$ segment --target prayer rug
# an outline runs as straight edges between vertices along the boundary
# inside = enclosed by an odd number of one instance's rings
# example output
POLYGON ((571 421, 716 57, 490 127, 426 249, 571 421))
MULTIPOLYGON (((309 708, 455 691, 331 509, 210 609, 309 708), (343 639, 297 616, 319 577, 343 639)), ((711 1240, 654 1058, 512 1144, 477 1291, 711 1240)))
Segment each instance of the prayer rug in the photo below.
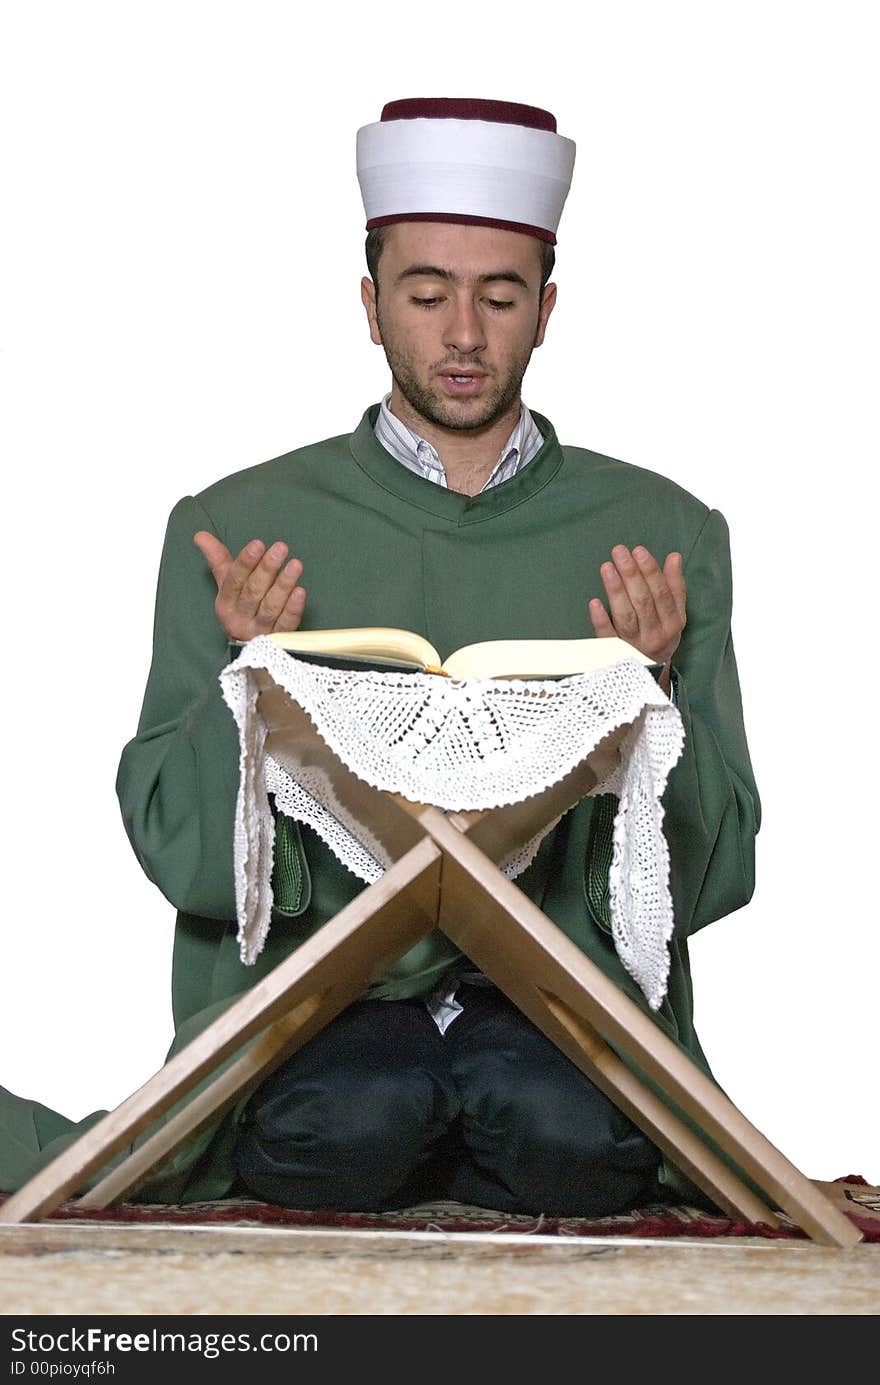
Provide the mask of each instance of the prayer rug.
MULTIPOLYGON (((175 1225, 216 1225, 455 1232, 513 1233, 580 1237, 613 1236, 647 1238, 760 1237, 778 1239, 808 1239, 789 1217, 779 1213, 780 1227, 734 1219, 686 1205, 653 1204, 615 1216, 596 1219, 509 1214, 454 1202, 431 1202, 390 1212, 374 1213, 290 1209, 248 1198, 233 1198, 183 1205, 122 1203, 108 1210, 80 1208, 75 1198, 64 1202, 45 1222, 78 1221, 175 1225)), ((880 1187, 872 1185, 859 1175, 849 1175, 831 1182, 816 1182, 863 1232, 865 1242, 880 1242, 880 1187)), ((7 1195, 0 1194, 0 1206, 7 1195)))

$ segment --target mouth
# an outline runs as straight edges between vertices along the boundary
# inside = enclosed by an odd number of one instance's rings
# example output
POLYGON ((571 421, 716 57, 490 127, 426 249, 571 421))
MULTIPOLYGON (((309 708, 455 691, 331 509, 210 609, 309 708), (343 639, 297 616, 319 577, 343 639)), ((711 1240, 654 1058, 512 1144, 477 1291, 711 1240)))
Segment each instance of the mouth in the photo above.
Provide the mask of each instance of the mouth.
POLYGON ((465 397, 479 393, 483 386, 486 377, 482 373, 463 370, 456 372, 444 372, 439 376, 447 393, 455 397, 465 397))

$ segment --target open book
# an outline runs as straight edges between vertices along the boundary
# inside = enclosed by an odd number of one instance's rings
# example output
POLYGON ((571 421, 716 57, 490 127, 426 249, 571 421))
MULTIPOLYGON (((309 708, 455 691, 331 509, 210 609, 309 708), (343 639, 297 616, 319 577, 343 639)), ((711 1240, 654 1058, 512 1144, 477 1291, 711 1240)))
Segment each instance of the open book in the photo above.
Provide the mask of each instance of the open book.
POLYGON ((457 678, 549 678, 589 672, 627 660, 636 660, 658 674, 662 667, 620 638, 490 640, 460 647, 442 661, 437 650, 423 637, 411 631, 385 627, 360 627, 356 628, 271 633, 270 637, 281 647, 298 656, 339 667, 367 667, 436 673, 457 678))

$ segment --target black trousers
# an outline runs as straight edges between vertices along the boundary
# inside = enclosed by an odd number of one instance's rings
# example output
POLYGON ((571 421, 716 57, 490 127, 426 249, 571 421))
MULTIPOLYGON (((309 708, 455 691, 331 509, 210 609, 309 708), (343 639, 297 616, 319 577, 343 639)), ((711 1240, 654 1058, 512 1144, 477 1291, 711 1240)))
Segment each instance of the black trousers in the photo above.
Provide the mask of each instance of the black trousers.
POLYGON ((350 1006, 272 1074, 247 1102, 236 1154, 239 1189, 276 1204, 309 1209, 388 1210, 430 1199, 449 1199, 503 1211, 572 1216, 604 1215, 663 1198, 656 1176, 660 1152, 499 990, 463 983, 456 996, 464 1008, 442 1035, 421 1001, 361 1001, 350 1006))

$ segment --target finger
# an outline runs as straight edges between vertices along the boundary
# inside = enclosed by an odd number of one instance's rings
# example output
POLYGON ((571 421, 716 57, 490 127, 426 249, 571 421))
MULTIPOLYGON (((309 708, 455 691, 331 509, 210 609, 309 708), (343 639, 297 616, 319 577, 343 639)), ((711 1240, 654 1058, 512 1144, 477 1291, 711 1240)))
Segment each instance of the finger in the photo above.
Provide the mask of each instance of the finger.
POLYGON ((307 593, 303 587, 297 586, 290 595, 273 628, 278 631, 293 631, 298 629, 303 617, 307 593))
POLYGON ((254 622, 258 629, 268 631, 276 627, 276 623, 288 600, 292 594, 302 573, 303 568, 300 559, 291 559, 280 570, 263 597, 253 617, 254 622))
POLYGON ((683 559, 680 552, 673 552, 668 555, 664 565, 664 574, 674 598, 682 627, 686 621, 686 606, 687 584, 683 574, 683 559))
MULTIPOLYGON (((633 633, 641 637, 651 638, 659 632, 661 623, 652 591, 638 563, 629 548, 622 544, 618 544, 612 550, 611 556, 616 570, 622 581, 626 596, 637 620, 637 628, 633 633)), ((630 619, 626 615, 627 629, 630 629, 630 619)), ((617 622, 614 610, 612 614, 617 622)))
POLYGON ((286 543, 278 540, 255 561, 254 549, 259 541, 253 541, 241 553, 232 568, 220 596, 227 608, 239 618, 251 620, 256 616, 263 599, 275 580, 279 570, 286 558, 288 551, 286 543), (248 562, 253 564, 248 572, 247 567, 248 562))
POLYGON ((242 548, 227 571, 219 598, 230 609, 234 608, 245 583, 261 559, 265 551, 265 546, 261 540, 255 538, 242 548))
POLYGON ((681 623, 678 606, 664 570, 661 570, 655 558, 644 546, 639 545, 633 549, 633 555, 652 594, 657 614, 664 629, 674 634, 680 627, 681 623))
POLYGON ((629 598, 625 584, 614 562, 605 562, 600 568, 600 574, 607 594, 609 610, 615 633, 622 639, 632 642, 639 636, 639 618, 629 598))
POLYGON ((588 610, 596 637, 607 637, 614 636, 616 632, 601 600, 595 597, 589 603, 588 610))
POLYGON ((193 537, 193 541, 204 556, 219 588, 232 562, 232 556, 227 547, 215 536, 208 531, 197 531, 193 537))

